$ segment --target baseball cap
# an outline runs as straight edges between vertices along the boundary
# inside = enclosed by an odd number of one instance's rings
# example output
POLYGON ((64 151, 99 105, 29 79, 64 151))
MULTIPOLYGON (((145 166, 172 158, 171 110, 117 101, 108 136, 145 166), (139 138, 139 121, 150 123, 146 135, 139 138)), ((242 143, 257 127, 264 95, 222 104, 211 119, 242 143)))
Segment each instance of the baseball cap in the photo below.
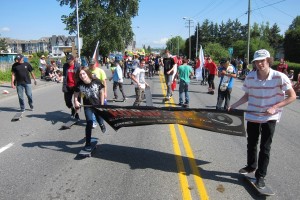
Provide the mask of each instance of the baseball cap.
POLYGON ((74 56, 70 54, 68 56, 67 54, 66 61, 68 62, 72 60, 74 60, 74 56))
POLYGON ((254 60, 253 58, 252 62, 258 60, 262 60, 267 58, 270 57, 270 53, 266 50, 264 49, 260 49, 262 50, 257 50, 254 54, 254 60))
POLYGON ((228 60, 225 58, 221 58, 220 63, 221 64, 223 64, 227 62, 228 60))
POLYGON ((90 57, 89 64, 90 65, 94 65, 95 63, 95 59, 91 58, 90 57))
POLYGON ((17 54, 15 58, 15 60, 16 60, 20 61, 24 56, 21 54, 17 54))

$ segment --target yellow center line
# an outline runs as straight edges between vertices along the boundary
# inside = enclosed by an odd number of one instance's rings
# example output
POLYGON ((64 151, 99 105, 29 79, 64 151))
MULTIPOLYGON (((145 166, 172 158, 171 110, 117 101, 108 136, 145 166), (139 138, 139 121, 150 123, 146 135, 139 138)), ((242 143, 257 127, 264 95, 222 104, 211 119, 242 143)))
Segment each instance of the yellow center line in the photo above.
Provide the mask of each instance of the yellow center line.
MULTIPOLYGON (((193 152, 190 145, 185 131, 182 125, 178 125, 179 130, 188 159, 197 188, 199 198, 204 200, 208 200, 210 198, 209 197, 206 191, 204 183, 200 175, 194 156, 193 152)), ((179 174, 178 174, 182 192, 183 199, 191 199, 190 187, 189 187, 185 169, 181 154, 180 148, 177 137, 175 127, 172 123, 172 125, 169 125, 175 156, 177 167, 179 174)), ((163 75, 160 74, 160 80, 162 91, 164 96, 166 96, 166 92, 163 75)), ((172 97, 170 101, 170 103, 174 104, 174 101, 172 97)), ((166 104, 166 106, 172 106, 167 104, 166 104)))

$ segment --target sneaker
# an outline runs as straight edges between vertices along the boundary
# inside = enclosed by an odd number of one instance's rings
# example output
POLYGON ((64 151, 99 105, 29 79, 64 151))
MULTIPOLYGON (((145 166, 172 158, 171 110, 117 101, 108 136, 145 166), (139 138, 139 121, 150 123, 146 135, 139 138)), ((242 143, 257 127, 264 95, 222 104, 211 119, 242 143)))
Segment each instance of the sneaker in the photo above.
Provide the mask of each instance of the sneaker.
POLYGON ((111 100, 114 102, 118 99, 115 97, 111 100))
POLYGON ((80 119, 79 114, 77 113, 75 113, 74 118, 79 121, 80 119))
POLYGON ((21 107, 20 112, 25 112, 25 110, 26 109, 22 108, 21 107))
POLYGON ((252 166, 247 166, 239 170, 239 173, 242 174, 247 174, 255 172, 256 169, 251 167, 252 166))
POLYGON ((181 102, 177 105, 182 106, 183 104, 183 102, 181 102))
POLYGON ((87 151, 91 151, 92 150, 92 146, 89 144, 90 145, 87 145, 83 148, 87 151))
POLYGON ((30 111, 34 111, 34 106, 30 106, 30 111))
POLYGON ((106 132, 106 128, 104 124, 101 124, 100 127, 102 132, 105 133, 106 132))
POLYGON ((95 123, 93 123, 92 127, 94 130, 97 126, 97 124, 95 123))
POLYGON ((123 102, 126 102, 127 98, 125 98, 127 97, 123 98, 123 102))
POLYGON ((256 178, 256 184, 255 182, 256 187, 258 187, 260 189, 264 189, 265 187, 265 182, 264 177, 258 177, 260 178, 256 178))

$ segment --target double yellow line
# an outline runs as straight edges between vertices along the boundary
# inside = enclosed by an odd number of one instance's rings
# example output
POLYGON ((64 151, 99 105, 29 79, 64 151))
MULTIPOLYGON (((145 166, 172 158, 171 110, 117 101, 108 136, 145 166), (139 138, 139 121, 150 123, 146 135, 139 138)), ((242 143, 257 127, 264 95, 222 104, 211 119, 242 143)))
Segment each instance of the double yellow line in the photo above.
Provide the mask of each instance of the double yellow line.
MULTIPOLYGON (((186 175, 186 171, 185 169, 181 151, 176 132, 175 125, 170 123, 169 127, 175 156, 178 173, 178 176, 180 183, 182 194, 182 199, 187 200, 192 199, 191 191, 191 187, 189 186, 188 179, 186 175)), ((181 138, 184 148, 187 157, 189 161, 189 163, 197 189, 197 192, 199 199, 203 200, 207 200, 210 198, 209 197, 206 191, 205 186, 201 177, 195 160, 194 155, 185 131, 182 125, 176 125, 178 126, 179 134, 181 138)), ((164 79, 164 75, 160 74, 160 80, 162 92, 165 97, 166 95, 166 87, 164 79)), ((170 106, 174 105, 174 101, 172 97, 169 102, 173 104, 166 104, 166 106, 170 106)))

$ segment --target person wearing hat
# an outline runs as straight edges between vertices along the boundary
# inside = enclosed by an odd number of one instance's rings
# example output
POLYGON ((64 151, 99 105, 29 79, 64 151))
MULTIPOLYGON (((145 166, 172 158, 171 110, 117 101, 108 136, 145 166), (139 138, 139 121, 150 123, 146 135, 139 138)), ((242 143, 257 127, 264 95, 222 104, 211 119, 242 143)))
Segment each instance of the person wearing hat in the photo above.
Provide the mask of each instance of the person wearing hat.
POLYGON ((78 70, 80 66, 76 61, 75 63, 75 59, 73 55, 70 54, 66 56, 66 62, 63 66, 63 79, 62 90, 64 93, 64 98, 66 105, 70 110, 71 108, 71 118, 75 118, 75 119, 79 120, 79 116, 74 107, 72 101, 73 96, 74 92, 74 88, 76 84, 76 82, 75 75, 78 70))
POLYGON ((255 172, 256 182, 256 186, 261 189, 265 187, 265 177, 267 174, 267 169, 269 164, 272 139, 275 131, 276 123, 279 122, 283 107, 291 103, 297 98, 289 79, 286 75, 271 68, 273 60, 268 51, 264 49, 255 51, 253 62, 257 69, 257 70, 249 73, 245 79, 242 89, 244 90, 245 94, 235 103, 230 106, 228 110, 234 109, 243 104, 248 102, 247 110, 252 112, 246 112, 245 118, 247 122, 247 166, 239 170, 239 173, 246 174, 255 172), (260 150, 257 159, 257 147, 259 139, 261 135, 260 144, 260 150))
POLYGON ((35 86, 37 84, 36 79, 36 78, 33 72, 33 67, 28 63, 23 61, 24 57, 24 56, 20 54, 18 54, 15 59, 16 63, 13 64, 11 72, 12 72, 11 83, 11 85, 13 89, 17 88, 17 93, 18 95, 21 112, 25 112, 24 93, 24 89, 26 95, 28 99, 28 103, 32 111, 34 107, 33 104, 32 92, 31 83, 30 73, 34 81, 35 86))
POLYGON ((234 81, 234 78, 236 78, 236 70, 234 66, 230 64, 229 60, 225 59, 227 58, 222 58, 220 61, 220 67, 218 70, 218 77, 220 77, 220 83, 218 89, 218 93, 216 109, 221 110, 222 110, 222 105, 225 98, 224 109, 225 110, 227 110, 230 104, 230 99, 234 81))
POLYGON ((120 61, 117 56, 114 61, 115 68, 113 72, 113 76, 109 79, 110 81, 113 80, 113 88, 114 96, 113 101, 116 101, 118 98, 117 89, 119 86, 119 89, 123 97, 123 102, 127 101, 125 100, 127 99, 123 89, 123 72, 121 67, 119 63, 120 61))
POLYGON ((45 61, 45 57, 43 54, 40 58, 39 65, 39 69, 41 73, 41 79, 43 79, 44 78, 47 66, 46 59, 45 61))

